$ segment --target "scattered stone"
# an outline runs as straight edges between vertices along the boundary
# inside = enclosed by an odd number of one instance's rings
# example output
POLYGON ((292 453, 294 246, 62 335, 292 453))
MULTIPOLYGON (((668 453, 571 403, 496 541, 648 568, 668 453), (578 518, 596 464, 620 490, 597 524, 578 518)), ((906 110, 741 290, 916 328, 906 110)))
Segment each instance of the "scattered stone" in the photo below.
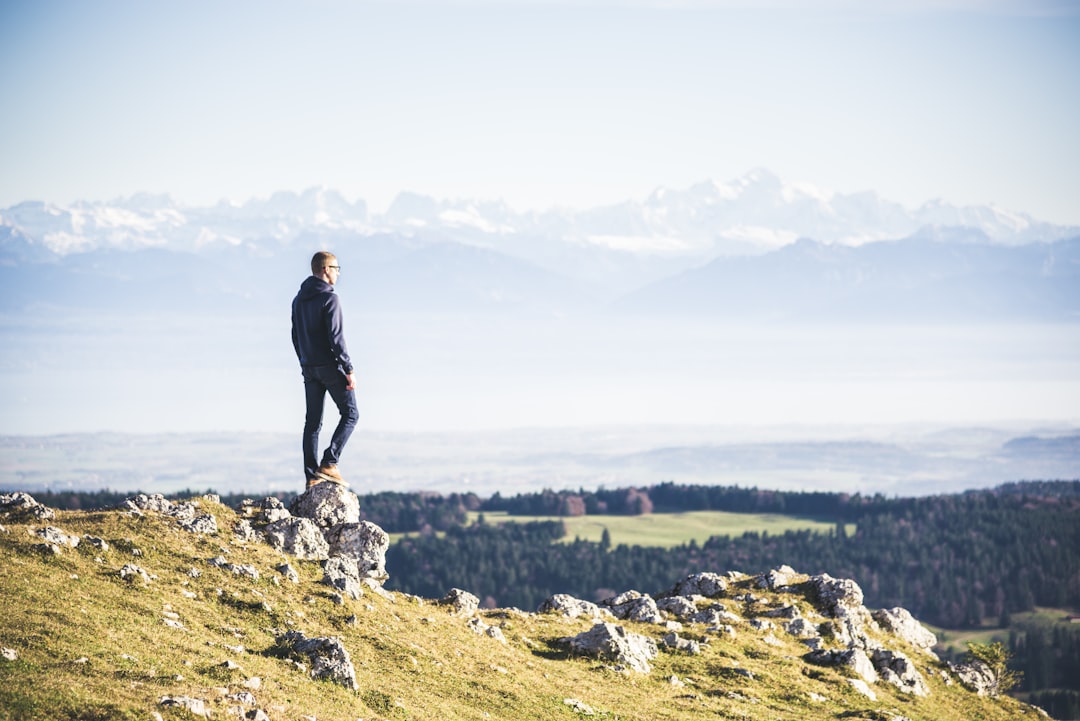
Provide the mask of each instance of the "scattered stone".
POLYGON ((698 609, 692 598, 685 596, 669 596, 671 597, 661 598, 656 600, 657 609, 671 614, 683 621, 688 621, 691 616, 697 613, 698 609))
POLYGON ((664 619, 661 615, 654 599, 647 594, 643 594, 635 590, 631 590, 617 596, 604 600, 603 604, 609 607, 615 617, 624 620, 630 620, 648 623, 663 623, 664 619))
POLYGON ((857 691, 871 700, 876 702, 876 694, 863 679, 847 679, 848 683, 857 691))
POLYGON ((270 717, 268 715, 263 709, 259 708, 248 711, 245 717, 252 721, 270 721, 270 717))
POLYGON ((49 543, 59 546, 67 546, 73 548, 78 547, 81 539, 77 536, 68 534, 58 528, 52 526, 48 526, 32 532, 36 536, 49 543))
POLYGON ((253 691, 257 691, 261 689, 262 685, 261 677, 250 677, 242 684, 244 688, 249 689, 253 691))
POLYGON ((195 517, 189 520, 183 519, 179 520, 179 526, 184 530, 194 533, 206 535, 216 534, 218 531, 218 527, 215 516, 208 514, 204 514, 195 517))
POLYGON ((572 652, 614 661, 641 673, 651 673, 649 661, 658 655, 657 645, 652 639, 639 634, 627 632, 624 627, 610 623, 598 623, 591 629, 567 640, 572 652))
POLYGON ((903 692, 922 697, 930 696, 930 691, 925 680, 910 659, 903 652, 882 649, 874 651, 872 660, 882 679, 886 682, 895 686, 903 692))
POLYGON ((235 525, 233 529, 233 533, 237 540, 244 542, 255 541, 260 538, 260 534, 252 525, 250 520, 246 519, 240 519, 235 525))
POLYGON ((238 576, 245 576, 257 581, 260 576, 259 572, 253 565, 247 564, 234 564, 227 562, 223 556, 219 556, 208 560, 208 563, 238 576))
POLYGON ((278 498, 274 497, 267 497, 262 502, 261 509, 258 519, 264 523, 272 523, 290 517, 290 512, 278 498))
POLYGON ((974 692, 979 696, 994 696, 998 695, 996 676, 991 668, 984 662, 977 659, 967 663, 949 664, 949 668, 960 680, 965 687, 974 692))
POLYGON ((778 569, 774 569, 758 577, 757 582, 759 587, 775 591, 790 586, 798 581, 799 574, 789 566, 783 565, 778 569))
POLYGON ((571 698, 564 698, 563 704, 569 706, 576 712, 583 715, 590 716, 595 715, 595 711, 588 705, 579 700, 571 698))
POLYGON ((701 651, 700 643, 696 641, 679 637, 677 633, 668 633, 663 637, 662 642, 668 647, 679 651, 683 651, 691 655, 698 655, 701 651))
POLYGON ((312 664, 311 677, 317 679, 326 679, 352 690, 358 689, 355 671, 348 652, 337 637, 317 637, 309 638, 299 631, 290 631, 278 637, 278 643, 296 653, 308 657, 312 664))
POLYGON ((257 702, 256 697, 249 691, 243 691, 231 694, 225 696, 225 700, 234 702, 249 706, 254 706, 257 702))
POLYGON ((159 706, 174 707, 185 709, 194 715, 209 718, 210 714, 207 708, 205 700, 182 696, 165 696, 159 699, 159 706))
MULTIPOLYGON (((304 560, 323 560, 329 557, 329 545, 316 522, 309 518, 301 517, 289 517, 267 525, 264 530, 268 544, 274 548, 304 560)), ((325 485, 321 483, 311 489, 325 485)))
POLYGON ((480 617, 475 617, 470 619, 467 625, 473 632, 479 635, 484 635, 504 643, 508 643, 500 627, 487 625, 480 617))
POLYGON ((0 657, 6 660, 11 661, 16 661, 18 657, 16 650, 9 648, 4 648, 0 649, 0 657))
POLYGON ((676 583, 668 595, 675 596, 690 596, 699 595, 711 598, 719 597, 726 593, 729 581, 719 574, 704 572, 689 575, 684 579, 676 583))
POLYGON ((120 578, 129 582, 132 582, 137 579, 141 579, 144 584, 149 584, 151 580, 149 574, 140 567, 133 564, 125 564, 119 571, 120 578))
POLYGON ((473 594, 458 588, 452 588, 444 597, 437 602, 440 605, 451 607, 451 612, 460 616, 470 616, 478 610, 479 604, 479 598, 473 594))
POLYGON ((55 519, 55 512, 39 502, 26 492, 16 492, 8 494, 0 494, 0 514, 5 519, 16 522, 26 520, 48 521, 55 519))
POLYGON ((88 535, 85 535, 83 538, 87 543, 101 551, 109 551, 109 544, 103 539, 88 535))
POLYGON ((602 608, 594 603, 578 599, 568 594, 555 594, 544 601, 538 608, 536 613, 544 613, 555 612, 567 617, 574 618, 581 616, 586 616, 595 620, 615 618, 607 608, 602 608))
POLYGON ((299 575, 296 569, 286 562, 275 567, 275 569, 285 577, 289 581, 297 585, 300 581, 299 575))

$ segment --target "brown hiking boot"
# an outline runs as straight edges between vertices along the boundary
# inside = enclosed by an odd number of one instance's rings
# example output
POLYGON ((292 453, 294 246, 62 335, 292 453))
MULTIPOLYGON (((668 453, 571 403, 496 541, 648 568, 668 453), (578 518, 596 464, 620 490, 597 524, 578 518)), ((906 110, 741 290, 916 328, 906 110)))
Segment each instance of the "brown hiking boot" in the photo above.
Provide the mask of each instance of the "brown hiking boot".
POLYGON ((340 485, 347 485, 343 478, 338 470, 336 465, 323 465, 315 472, 319 479, 339 484, 340 485))
POLYGON ((307 479, 306 484, 306 490, 311 489, 315 485, 323 481, 322 479, 317 477, 307 479))

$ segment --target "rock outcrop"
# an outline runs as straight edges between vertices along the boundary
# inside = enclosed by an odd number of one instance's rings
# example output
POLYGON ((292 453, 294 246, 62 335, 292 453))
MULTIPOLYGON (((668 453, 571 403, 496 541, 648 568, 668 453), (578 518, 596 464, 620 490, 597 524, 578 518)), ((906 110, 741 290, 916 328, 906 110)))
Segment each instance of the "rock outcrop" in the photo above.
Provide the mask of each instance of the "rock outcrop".
POLYGON ((339 638, 333 637, 308 637, 300 631, 290 631, 277 638, 279 646, 288 652, 306 657, 311 663, 310 676, 315 679, 325 679, 352 690, 358 689, 355 670, 349 654, 339 638))
POLYGON ((641 673, 651 673, 650 662, 659 654, 656 642, 647 636, 627 631, 624 627, 611 623, 600 623, 593 626, 590 630, 564 640, 573 653, 609 660, 641 673))

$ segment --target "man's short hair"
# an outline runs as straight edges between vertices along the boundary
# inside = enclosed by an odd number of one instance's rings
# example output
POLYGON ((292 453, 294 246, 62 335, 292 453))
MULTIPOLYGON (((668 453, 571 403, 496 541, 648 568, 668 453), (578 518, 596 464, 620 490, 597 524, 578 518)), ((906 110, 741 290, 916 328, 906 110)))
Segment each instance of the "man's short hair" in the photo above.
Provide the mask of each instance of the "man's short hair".
POLYGON ((317 276, 321 274, 324 268, 329 265, 333 265, 336 260, 336 256, 329 252, 323 251, 315 253, 311 260, 311 267, 312 275, 317 276))

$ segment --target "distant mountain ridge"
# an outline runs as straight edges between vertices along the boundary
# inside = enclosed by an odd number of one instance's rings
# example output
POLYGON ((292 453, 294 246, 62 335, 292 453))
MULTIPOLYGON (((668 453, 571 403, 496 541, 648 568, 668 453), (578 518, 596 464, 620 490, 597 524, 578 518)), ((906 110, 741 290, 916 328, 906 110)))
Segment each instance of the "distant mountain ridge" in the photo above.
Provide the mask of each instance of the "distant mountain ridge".
POLYGON ((41 305, 94 310, 122 310, 137 296, 141 308, 161 310, 229 309, 271 313, 312 251, 330 247, 344 257, 351 289, 366 307, 377 311, 523 311, 561 314, 611 309, 621 312, 770 319, 820 317, 912 319, 987 318, 1070 320, 1080 317, 1080 228, 1054 225, 989 206, 961 208, 934 201, 912 211, 869 192, 845 195, 787 183, 763 169, 726 183, 707 181, 683 190, 658 189, 645 200, 591 209, 517 213, 502 202, 448 201, 402 192, 384 214, 372 214, 363 200, 349 201, 336 191, 312 188, 300 194, 285 192, 239 204, 184 208, 167 196, 141 194, 110 202, 79 202, 66 207, 31 201, 0 211, 0 309, 15 310, 41 305))
POLYGON ((684 190, 659 188, 644 200, 582 210, 555 208, 540 212, 516 212, 501 201, 440 200, 408 192, 400 193, 384 214, 371 214, 364 200, 350 201, 333 189, 311 188, 300 193, 284 192, 238 204, 223 201, 209 207, 185 207, 166 195, 141 194, 106 202, 79 202, 65 207, 38 201, 25 202, 0 211, 0 238, 6 261, 19 243, 38 251, 38 259, 106 248, 131 249, 158 247, 187 251, 271 240, 289 242, 311 233, 346 231, 360 235, 429 233, 448 240, 504 249, 514 248, 514 238, 570 243, 646 255, 704 257, 765 252, 805 238, 848 245, 907 237, 923 228, 967 228, 994 243, 1010 245, 1052 241, 1080 234, 1080 226, 1057 226, 993 206, 956 207, 938 199, 911 211, 870 191, 841 195, 802 184, 788 184, 767 170, 757 169, 729 182, 704 181, 684 190))

